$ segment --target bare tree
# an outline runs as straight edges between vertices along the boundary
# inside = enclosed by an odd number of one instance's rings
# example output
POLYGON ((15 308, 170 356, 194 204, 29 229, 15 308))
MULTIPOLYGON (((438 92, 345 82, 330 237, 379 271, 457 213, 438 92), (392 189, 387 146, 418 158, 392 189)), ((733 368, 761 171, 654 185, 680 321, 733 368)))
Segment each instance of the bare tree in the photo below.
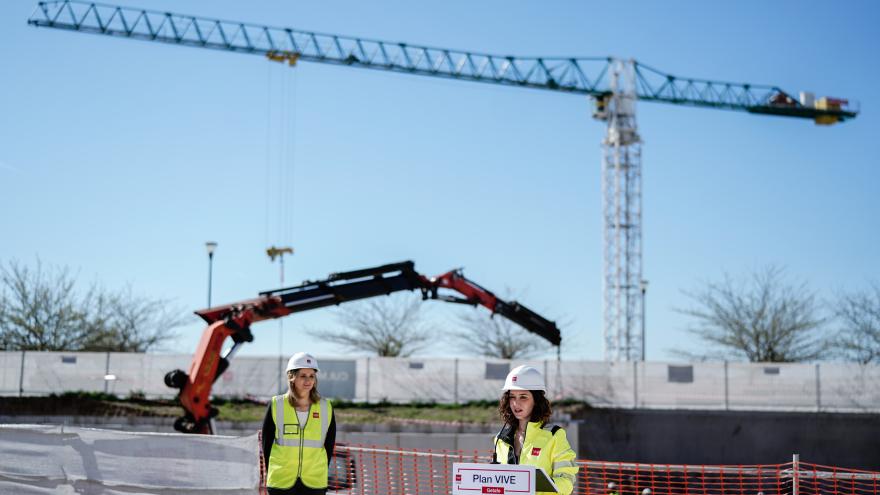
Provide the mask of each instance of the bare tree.
MULTIPOLYGON (((457 314, 458 329, 449 333, 461 350, 469 354, 487 357, 505 359, 517 359, 530 357, 548 350, 551 346, 548 342, 538 335, 529 332, 520 326, 504 317, 496 315, 491 316, 480 310, 466 309, 457 314)), ((504 299, 510 301, 516 298, 517 294, 510 287, 504 291, 504 299)))
POLYGON ((130 288, 118 293, 113 293, 93 285, 83 292, 77 290, 76 279, 67 268, 46 268, 40 261, 33 270, 13 261, 0 267, 0 349, 9 350, 142 352, 159 347, 174 336, 173 329, 185 323, 183 312, 170 307, 168 300, 136 298, 130 288))
POLYGON ((424 322, 422 313, 423 303, 420 295, 401 294, 379 299, 356 302, 341 307, 336 315, 343 329, 313 332, 316 336, 344 346, 351 350, 372 352, 379 356, 388 357, 407 357, 424 348, 429 341, 432 333, 430 326, 424 322))
POLYGON ((880 284, 875 283, 867 290, 840 294, 836 302, 835 313, 841 325, 833 345, 834 349, 843 357, 865 364, 880 360, 880 284))
POLYGON ((736 282, 726 275, 721 283, 707 283, 697 291, 684 293, 696 303, 692 308, 677 311, 693 318, 696 323, 688 330, 710 346, 709 352, 701 353, 678 352, 689 357, 718 357, 745 358, 752 362, 797 362, 818 359, 826 349, 825 341, 819 333, 826 320, 820 314, 820 305, 815 294, 803 283, 789 283, 785 277, 784 270, 773 265, 752 275, 747 281, 736 282))
POLYGON ((102 295, 107 309, 103 311, 96 309, 92 314, 89 323, 90 330, 84 344, 84 350, 122 352, 143 352, 164 348, 175 336, 174 329, 186 323, 187 319, 184 312, 172 306, 169 300, 140 298, 134 295, 129 286, 124 291, 108 296, 102 295))
POLYGON ((467 353, 487 357, 506 359, 517 359, 530 357, 547 350, 551 346, 546 341, 509 320, 500 316, 491 317, 483 311, 471 310, 457 314, 457 319, 461 329, 453 331, 451 335, 460 349, 467 353))
POLYGON ((0 283, 3 291, 0 301, 0 344, 4 350, 74 350, 83 338, 85 315, 82 310, 90 298, 90 294, 78 299, 74 290, 76 281, 67 268, 46 271, 38 260, 35 271, 12 261, 6 266, 0 266, 0 283))

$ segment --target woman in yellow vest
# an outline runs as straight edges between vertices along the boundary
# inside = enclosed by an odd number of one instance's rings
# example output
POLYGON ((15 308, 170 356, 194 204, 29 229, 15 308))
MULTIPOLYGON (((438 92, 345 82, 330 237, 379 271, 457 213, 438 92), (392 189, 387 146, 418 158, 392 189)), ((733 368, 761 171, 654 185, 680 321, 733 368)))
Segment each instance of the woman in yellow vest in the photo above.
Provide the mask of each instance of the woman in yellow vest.
POLYGON ((267 488, 270 495, 325 495, 328 486, 329 462, 333 454, 336 432, 335 419, 331 404, 319 395, 317 375, 319 370, 317 361, 312 355, 300 352, 295 354, 289 359, 286 370, 289 387, 287 394, 274 396, 270 402, 262 428, 262 445, 267 467, 267 488))
POLYGON ((541 467, 554 482, 560 494, 569 495, 573 492, 577 474, 576 454, 569 445, 564 428, 548 423, 551 413, 551 405, 545 394, 546 390, 543 375, 536 369, 529 366, 517 366, 507 375, 499 405, 499 412, 504 425, 495 440, 495 460, 503 464, 521 464, 541 467))

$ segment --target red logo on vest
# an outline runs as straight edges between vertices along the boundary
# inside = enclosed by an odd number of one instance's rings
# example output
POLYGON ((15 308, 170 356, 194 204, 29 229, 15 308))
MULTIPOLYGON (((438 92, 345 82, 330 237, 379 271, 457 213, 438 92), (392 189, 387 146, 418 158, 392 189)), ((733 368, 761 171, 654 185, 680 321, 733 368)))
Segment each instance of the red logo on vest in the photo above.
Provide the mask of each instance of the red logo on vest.
POLYGON ((484 487, 486 486, 482 487, 482 493, 485 494, 505 494, 504 487, 484 487))
POLYGON ((315 418, 319 418, 319 412, 313 412, 313 413, 312 417, 315 418))
POLYGON ((532 449, 531 454, 533 456, 539 456, 541 451, 541 448, 538 448, 536 447, 532 449))

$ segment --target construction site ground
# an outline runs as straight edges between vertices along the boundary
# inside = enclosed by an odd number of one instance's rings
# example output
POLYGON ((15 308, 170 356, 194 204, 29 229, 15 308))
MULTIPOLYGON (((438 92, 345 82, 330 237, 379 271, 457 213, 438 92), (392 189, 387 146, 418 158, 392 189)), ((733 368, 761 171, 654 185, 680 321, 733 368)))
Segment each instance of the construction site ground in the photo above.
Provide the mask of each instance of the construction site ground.
MULTIPOLYGON (((0 410, 6 416, 54 416, 143 417, 176 417, 182 415, 182 409, 174 400, 152 399, 137 397, 118 398, 112 395, 96 393, 68 393, 41 397, 0 397, 0 410)), ((334 408, 338 421, 348 424, 436 423, 491 425, 499 422, 496 402, 483 401, 456 405, 450 404, 419 403, 399 404, 384 402, 367 404, 342 401, 334 401, 334 408)), ((213 404, 219 409, 218 420, 237 422, 258 422, 263 420, 267 403, 258 400, 238 399, 214 399, 213 404)), ((578 402, 563 402, 554 407, 555 413, 571 417, 589 406, 578 402)))

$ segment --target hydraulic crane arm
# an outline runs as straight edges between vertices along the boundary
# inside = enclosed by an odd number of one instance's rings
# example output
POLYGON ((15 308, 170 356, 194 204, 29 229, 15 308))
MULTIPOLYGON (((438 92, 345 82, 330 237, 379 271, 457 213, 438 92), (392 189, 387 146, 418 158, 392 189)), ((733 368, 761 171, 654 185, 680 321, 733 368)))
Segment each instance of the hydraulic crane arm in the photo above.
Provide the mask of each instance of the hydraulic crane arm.
POLYGON ((227 317, 230 314, 245 308, 252 308, 254 313, 253 322, 286 316, 291 313, 337 305, 342 303, 404 290, 414 290, 423 286, 421 276, 415 272, 413 262, 408 262, 390 264, 368 269, 332 274, 327 279, 315 282, 307 281, 298 286, 269 291, 261 292, 259 298, 197 311, 196 313, 210 324, 227 317))
POLYGON ((175 430, 191 433, 212 433, 210 420, 217 412, 210 404, 210 393, 213 383, 227 368, 232 356, 242 343, 253 341, 250 325, 259 321, 283 317, 289 314, 407 290, 420 290, 424 299, 436 299, 484 306, 491 311, 505 317, 558 346, 561 342, 560 332, 555 323, 544 318, 515 301, 507 302, 496 297, 493 293, 466 279, 459 270, 454 270, 437 277, 429 278, 416 272, 412 260, 376 267, 332 274, 326 280, 308 281, 298 286, 263 292, 258 298, 196 311, 209 325, 204 331, 188 373, 178 370, 171 371, 164 377, 167 386, 180 389, 179 398, 186 414, 175 422, 175 430), (234 345, 221 355, 222 345, 227 338, 232 338, 234 345), (464 298, 443 294, 439 290, 453 290, 463 294, 464 298))
MULTIPOLYGON (((28 21, 30 25, 189 46, 261 55, 277 61, 287 61, 292 65, 300 60, 438 77, 581 94, 604 99, 611 93, 610 69, 613 59, 608 57, 526 57, 503 56, 359 38, 204 18, 193 16, 68 0, 39 3, 28 21)), ((855 117, 858 112, 856 105, 839 98, 796 99, 789 93, 775 86, 678 77, 634 61, 637 95, 640 100, 813 119, 818 123, 829 124, 855 117)))
POLYGON ((555 324, 515 301, 506 302, 495 296, 492 292, 465 278, 460 270, 454 270, 442 275, 431 279, 429 290, 434 298, 442 299, 447 301, 481 305, 492 311, 493 315, 497 313, 503 316, 533 333, 537 334, 556 346, 561 345, 561 335, 555 324), (465 299, 456 298, 452 296, 437 296, 437 290, 441 288, 452 289, 464 295, 465 299))

